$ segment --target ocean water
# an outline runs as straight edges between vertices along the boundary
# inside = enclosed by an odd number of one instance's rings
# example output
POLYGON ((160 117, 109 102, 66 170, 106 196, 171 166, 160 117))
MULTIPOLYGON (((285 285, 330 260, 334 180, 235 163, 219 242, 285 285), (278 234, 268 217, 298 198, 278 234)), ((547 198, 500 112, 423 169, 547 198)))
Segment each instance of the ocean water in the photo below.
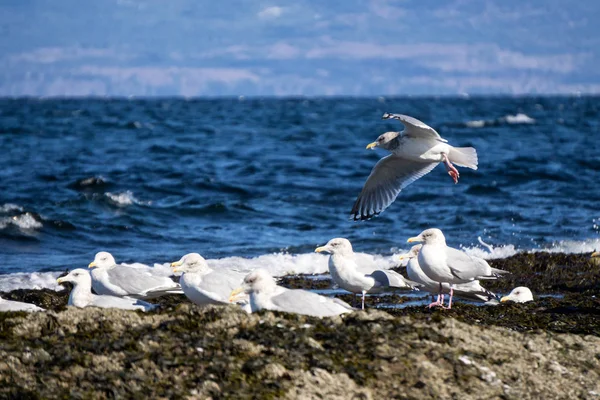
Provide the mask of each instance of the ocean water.
POLYGON ((52 286, 57 272, 87 265, 98 251, 110 251, 120 262, 164 265, 188 252, 199 252, 217 267, 247 269, 264 266, 277 275, 302 272, 319 273, 326 271, 326 256, 311 252, 333 237, 348 237, 364 259, 365 269, 395 266, 393 255, 407 249, 406 239, 431 226, 444 230, 449 244, 486 257, 505 257, 520 251, 588 252, 600 247, 600 97, 480 97, 474 98, 110 99, 0 99, 0 289, 52 286), (442 165, 404 190, 385 212, 370 221, 352 222, 348 214, 372 167, 386 152, 365 150, 365 145, 387 130, 402 130, 398 122, 380 119, 383 112, 402 113, 416 117, 437 129, 452 145, 476 147, 479 157, 479 170, 460 169, 460 182, 455 186, 442 165), (492 254, 478 243, 478 236, 494 247, 492 254))

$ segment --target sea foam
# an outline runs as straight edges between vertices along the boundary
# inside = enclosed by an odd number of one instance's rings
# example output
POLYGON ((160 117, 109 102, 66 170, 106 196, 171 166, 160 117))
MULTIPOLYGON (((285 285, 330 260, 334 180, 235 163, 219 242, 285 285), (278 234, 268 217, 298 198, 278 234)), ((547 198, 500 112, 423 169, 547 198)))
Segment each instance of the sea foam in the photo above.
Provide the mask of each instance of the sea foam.
MULTIPOLYGON (((214 269, 229 269, 247 273, 257 268, 263 268, 276 277, 301 274, 328 274, 328 255, 315 253, 296 254, 282 253, 273 253, 251 258, 237 257, 227 257, 219 259, 207 259, 208 265, 214 269)), ((489 245, 466 247, 461 248, 468 254, 486 259, 507 258, 520 252, 581 253, 589 253, 600 248, 600 238, 595 238, 582 241, 560 241, 549 247, 525 250, 517 250, 513 244, 486 247, 489 245)), ((0 291, 8 291, 18 289, 33 289, 48 288, 60 291, 60 286, 55 282, 60 272, 19 273, 0 275, 0 291)), ((408 251, 408 247, 404 249, 399 249, 391 255, 374 255, 363 253, 356 253, 357 261, 360 271, 366 274, 376 269, 388 269, 400 266, 399 255, 408 251)), ((157 263, 152 266, 137 263, 126 264, 137 268, 151 268, 156 274, 165 275, 170 275, 170 265, 166 263, 157 263)))

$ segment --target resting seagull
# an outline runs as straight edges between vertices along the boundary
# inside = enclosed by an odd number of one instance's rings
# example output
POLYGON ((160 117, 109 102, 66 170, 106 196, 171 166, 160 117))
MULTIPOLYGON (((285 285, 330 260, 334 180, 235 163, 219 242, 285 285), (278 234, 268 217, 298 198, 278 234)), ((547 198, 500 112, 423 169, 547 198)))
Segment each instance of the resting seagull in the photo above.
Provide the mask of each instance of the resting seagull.
MULTIPOLYGON (((406 266, 409 279, 416 282, 421 285, 418 289, 433 293, 438 293, 438 302, 443 303, 443 296, 450 293, 450 285, 446 283, 441 284, 434 281, 425 274, 421 268, 418 261, 418 255, 422 245, 419 244, 412 247, 408 253, 399 256, 400 261, 407 259, 409 260, 406 266)), ((481 286, 478 279, 470 282, 455 285, 453 291, 455 296, 466 300, 486 302, 496 298, 495 294, 481 286)))
POLYGON ((0 312, 17 311, 35 312, 40 311, 45 311, 44 309, 33 304, 29 303, 22 302, 4 299, 0 297, 0 312))
POLYGON ((111 308, 116 308, 120 309, 148 311, 155 308, 157 306, 140 300, 128 297, 121 297, 106 295, 96 295, 91 292, 92 280, 90 274, 84 269, 75 269, 65 276, 57 279, 57 283, 71 282, 74 286, 69 296, 68 305, 80 308, 90 307, 111 308))
POLYGON ((154 275, 151 268, 132 267, 125 265, 117 265, 113 256, 107 252, 100 252, 96 254, 94 261, 89 264, 89 268, 95 268, 91 271, 92 281, 92 286, 95 292, 100 295, 123 296, 129 296, 142 299, 149 299, 161 296, 167 294, 181 294, 181 286, 168 277, 154 275))
POLYGON ((526 287, 516 287, 506 296, 502 297, 500 301, 505 302, 510 301, 518 303, 523 303, 533 301, 533 295, 530 289, 526 287))
POLYGON ((241 293, 244 292, 250 296, 250 304, 252 313, 262 310, 280 311, 283 312, 300 314, 318 317, 329 317, 353 311, 352 307, 339 299, 326 297, 312 292, 300 289, 288 289, 277 285, 272 276, 265 269, 257 269, 248 274, 244 279, 242 287, 235 290, 230 294, 230 302, 236 301, 241 293))
POLYGON ((406 115, 385 113, 382 119, 398 119, 406 128, 401 132, 387 132, 379 136, 377 140, 367 145, 367 149, 372 149, 380 147, 392 153, 379 161, 372 170, 352 209, 351 214, 354 220, 366 220, 383 212, 396 198, 402 189, 427 174, 442 161, 446 166, 448 173, 452 178, 454 183, 458 183, 459 173, 453 164, 477 170, 478 160, 476 150, 471 147, 453 147, 432 128, 417 119, 406 115))
MULTIPOLYGON (((460 250, 446 246, 445 236, 440 229, 432 228, 424 231, 416 237, 409 238, 407 242, 423 242, 423 245, 418 254, 418 262, 425 275, 435 282, 443 284, 446 283, 450 285, 450 298, 448 308, 451 309, 454 285, 467 283, 480 279, 495 279, 509 272, 493 268, 483 259, 476 257, 472 257, 460 250)), ((438 301, 430 304, 429 306, 443 306, 442 302, 438 301)))
POLYGON ((231 270, 222 270, 216 271, 210 268, 204 258, 197 253, 190 253, 185 255, 178 261, 171 263, 174 272, 183 272, 180 281, 181 286, 185 295, 194 303, 201 306, 211 304, 229 304, 229 297, 232 291, 241 285, 245 275, 231 270))
POLYGON ((350 241, 344 238, 333 238, 326 245, 316 248, 314 252, 326 252, 331 254, 329 261, 329 271, 334 282, 342 288, 352 293, 362 294, 362 308, 364 311, 365 297, 366 293, 380 293, 388 291, 403 290, 414 290, 418 284, 406 280, 402 275, 390 270, 377 270, 370 274, 366 275, 358 271, 354 253, 350 241))

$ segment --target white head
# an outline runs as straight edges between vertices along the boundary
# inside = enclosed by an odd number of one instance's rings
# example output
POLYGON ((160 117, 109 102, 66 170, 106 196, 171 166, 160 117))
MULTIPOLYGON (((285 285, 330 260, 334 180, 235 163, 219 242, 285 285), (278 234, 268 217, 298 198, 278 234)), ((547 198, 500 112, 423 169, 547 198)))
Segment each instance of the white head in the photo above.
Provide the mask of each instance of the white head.
POLYGON ((210 271, 210 267, 208 265, 206 261, 202 256, 197 253, 190 253, 185 255, 178 261, 171 263, 171 267, 173 268, 173 272, 185 272, 189 273, 208 272, 210 271))
POLYGON ((112 267, 117 264, 114 258, 110 253, 106 252, 98 252, 95 256, 94 261, 89 264, 88 268, 94 268, 92 267, 103 268, 108 268, 112 267))
POLYGON ((591 254, 591 258, 596 258, 600 259, 600 251, 595 251, 591 254))
POLYGON ((401 261, 405 259, 410 259, 418 257, 419 252, 422 246, 423 245, 419 244, 411 247, 411 249, 406 253, 399 256, 399 260, 401 261))
POLYGON ((268 291, 276 286, 276 282, 274 278, 265 270, 260 268, 251 272, 244 278, 243 282, 243 286, 244 292, 248 294, 253 293, 259 293, 262 291, 268 291))
POLYGON ((533 295, 530 289, 526 287, 517 287, 512 290, 508 295, 501 298, 501 302, 511 301, 519 303, 523 303, 533 301, 533 295))
POLYGON ((373 149, 376 147, 380 147, 384 149, 389 150, 396 145, 394 141, 400 134, 400 132, 387 132, 382 134, 378 137, 376 141, 370 143, 365 147, 368 149, 373 149))
POLYGON ((421 232, 418 236, 410 238, 406 241, 410 243, 415 242, 422 242, 425 244, 441 244, 446 245, 445 237, 441 230, 436 228, 431 228, 421 232))
POLYGON ((91 277, 88 271, 84 269, 80 268, 79 269, 75 269, 70 272, 65 276, 58 278, 57 281, 58 283, 71 282, 75 286, 81 285, 83 286, 87 286, 91 288, 91 277))
POLYGON ((350 241, 344 238, 332 238, 326 245, 316 248, 314 252, 327 252, 331 254, 349 255, 353 254, 353 250, 350 241))

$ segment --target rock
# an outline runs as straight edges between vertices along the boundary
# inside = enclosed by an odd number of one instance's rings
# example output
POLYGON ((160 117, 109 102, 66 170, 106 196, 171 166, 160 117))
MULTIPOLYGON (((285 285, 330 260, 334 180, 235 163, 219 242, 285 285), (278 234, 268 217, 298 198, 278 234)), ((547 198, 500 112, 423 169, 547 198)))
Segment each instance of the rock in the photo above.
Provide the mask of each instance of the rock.
MULTIPOLYGON (((320 318, 269 312, 248 315, 235 306, 212 306, 201 308, 186 301, 180 296, 169 296, 158 311, 146 313, 119 310, 65 308, 66 292, 15 291, 8 295, 44 299, 51 311, 40 313, 0 313, 0 398, 132 398, 141 394, 154 398, 247 398, 332 399, 411 398, 426 399, 449 398, 589 398, 600 392, 600 302, 598 298, 598 269, 581 256, 521 254, 507 260, 494 260, 494 266, 512 270, 514 282, 492 284, 509 288, 518 281, 537 276, 536 286, 561 293, 563 297, 538 299, 527 304, 507 304, 485 307, 456 302, 451 310, 430 310, 425 307, 383 310, 369 309, 334 318, 320 318)), ((382 299, 372 295, 366 299, 370 308, 382 299)), ((293 280, 293 285, 302 285, 303 277, 293 280)), ((307 287, 315 281, 303 279, 307 287)))

